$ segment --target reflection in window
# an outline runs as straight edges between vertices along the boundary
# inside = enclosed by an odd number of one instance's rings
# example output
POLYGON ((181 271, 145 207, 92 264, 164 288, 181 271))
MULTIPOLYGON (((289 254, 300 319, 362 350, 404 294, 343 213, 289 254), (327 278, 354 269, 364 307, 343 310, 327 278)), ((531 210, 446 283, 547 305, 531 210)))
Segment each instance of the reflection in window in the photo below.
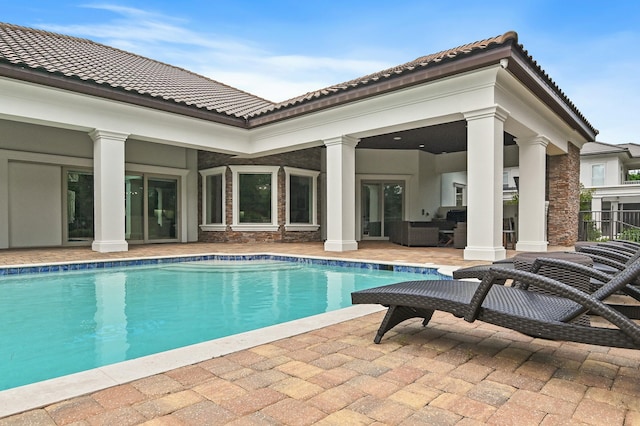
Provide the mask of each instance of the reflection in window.
POLYGON ((270 173, 241 173, 238 175, 239 195, 239 223, 272 223, 272 190, 271 186, 272 176, 270 173))
POLYGON ((92 172, 72 171, 67 171, 67 206, 68 240, 69 242, 94 240, 94 181, 92 172))
POLYGON ((605 168, 603 164, 599 164, 595 165, 592 165, 592 186, 603 186, 604 184, 605 172, 605 168))
POLYGON ((206 176, 206 194, 205 198, 206 202, 206 211, 205 224, 223 224, 223 206, 222 202, 223 186, 222 184, 223 180, 222 174, 217 174, 206 176))
POLYGON ((290 223, 301 223, 308 224, 312 223, 312 212, 311 208, 314 202, 313 197, 312 182, 312 178, 308 176, 304 176, 290 175, 290 189, 289 212, 290 223))
POLYGON ((148 178, 148 192, 147 196, 148 202, 148 240, 154 240, 173 239, 177 238, 176 230, 177 204, 178 199, 177 188, 177 179, 148 178))

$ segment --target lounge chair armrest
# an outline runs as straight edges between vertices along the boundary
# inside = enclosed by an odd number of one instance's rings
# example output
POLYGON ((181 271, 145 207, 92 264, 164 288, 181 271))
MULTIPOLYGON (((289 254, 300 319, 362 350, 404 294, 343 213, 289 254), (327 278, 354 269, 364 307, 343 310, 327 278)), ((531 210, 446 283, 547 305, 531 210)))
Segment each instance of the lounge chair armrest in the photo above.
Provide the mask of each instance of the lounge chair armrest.
POLYGON ((574 301, 580 306, 570 312, 563 318, 558 319, 562 321, 569 321, 587 312, 591 312, 604 318, 617 327, 635 342, 640 344, 640 326, 630 319, 611 307, 594 297, 576 288, 552 279, 526 271, 500 268, 490 268, 472 297, 468 311, 464 317, 465 321, 472 322, 477 319, 483 302, 494 283, 501 279, 514 279, 527 282, 543 289, 560 297, 574 301))
POLYGON ((517 270, 510 268, 503 268, 499 266, 491 266, 484 275, 474 294, 471 299, 467 313, 463 316, 465 321, 472 322, 476 320, 483 302, 492 286, 497 285, 503 285, 506 279, 514 279, 514 276, 527 275, 534 277, 539 276, 529 272, 517 270))
POLYGON ((623 263, 610 258, 591 253, 584 252, 580 252, 580 254, 590 257, 595 263, 600 263, 614 268, 620 270, 622 270, 627 266, 623 263))
POLYGON ((575 249, 580 253, 590 253, 610 258, 617 261, 624 263, 628 261, 632 257, 628 253, 622 252, 614 249, 608 248, 604 248, 601 246, 583 246, 575 249))
POLYGON ((611 275, 597 270, 592 267, 561 259, 547 258, 542 257, 536 259, 532 265, 531 272, 538 273, 542 266, 552 266, 557 268, 561 268, 574 273, 579 274, 593 278, 603 282, 607 282, 611 279, 611 275))

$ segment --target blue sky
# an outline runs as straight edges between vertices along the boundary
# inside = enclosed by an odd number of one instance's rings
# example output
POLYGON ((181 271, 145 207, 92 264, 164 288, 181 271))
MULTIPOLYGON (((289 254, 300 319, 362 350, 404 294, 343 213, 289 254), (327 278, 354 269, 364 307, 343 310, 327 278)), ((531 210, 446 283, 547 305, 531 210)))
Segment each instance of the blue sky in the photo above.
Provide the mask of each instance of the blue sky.
POLYGON ((464 0, 455 1, 327 1, 165 0, 143 1, 123 0, 102 2, 33 0, 18 2, 4 2, 0 10, 0 21, 83 37, 185 68, 273 101, 279 101, 415 59, 424 55, 502 34, 512 29, 519 33, 519 41, 600 133, 597 140, 609 143, 640 143, 640 56, 637 49, 640 44, 640 1, 546 0, 490 3, 464 0))

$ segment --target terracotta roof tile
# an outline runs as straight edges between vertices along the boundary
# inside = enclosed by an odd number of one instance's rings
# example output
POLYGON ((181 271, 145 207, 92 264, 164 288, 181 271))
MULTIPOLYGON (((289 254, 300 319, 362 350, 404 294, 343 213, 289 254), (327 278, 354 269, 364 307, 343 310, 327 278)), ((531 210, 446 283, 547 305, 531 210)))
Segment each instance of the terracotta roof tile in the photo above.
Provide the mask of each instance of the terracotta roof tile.
POLYGON ((237 117, 244 117, 254 112, 272 106, 271 102, 192 72, 84 39, 8 24, 0 23, 0 61, 5 61, 15 65, 22 65, 30 68, 124 90, 237 117))

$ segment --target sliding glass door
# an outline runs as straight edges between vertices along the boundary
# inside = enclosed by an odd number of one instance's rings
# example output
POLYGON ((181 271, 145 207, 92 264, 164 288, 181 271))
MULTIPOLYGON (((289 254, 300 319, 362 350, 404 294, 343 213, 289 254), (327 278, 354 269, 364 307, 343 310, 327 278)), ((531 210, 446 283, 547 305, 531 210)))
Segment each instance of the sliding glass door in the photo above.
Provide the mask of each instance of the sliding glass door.
POLYGON ((176 179, 164 178, 149 178, 147 186, 147 200, 148 240, 174 240, 177 238, 176 225, 178 194, 178 183, 176 179))
MULTIPOLYGON (((178 206, 179 198, 177 178, 148 176, 141 174, 126 174, 125 179, 125 240, 132 242, 147 242, 174 241, 178 239, 178 206)), ((94 186, 93 173, 89 171, 66 170, 66 244, 87 244, 94 240, 94 186)))
POLYGON ((389 235, 390 224, 395 221, 399 221, 403 219, 404 199, 404 182, 384 182, 363 182, 361 188, 362 210, 362 235, 363 239, 386 239, 389 235))

